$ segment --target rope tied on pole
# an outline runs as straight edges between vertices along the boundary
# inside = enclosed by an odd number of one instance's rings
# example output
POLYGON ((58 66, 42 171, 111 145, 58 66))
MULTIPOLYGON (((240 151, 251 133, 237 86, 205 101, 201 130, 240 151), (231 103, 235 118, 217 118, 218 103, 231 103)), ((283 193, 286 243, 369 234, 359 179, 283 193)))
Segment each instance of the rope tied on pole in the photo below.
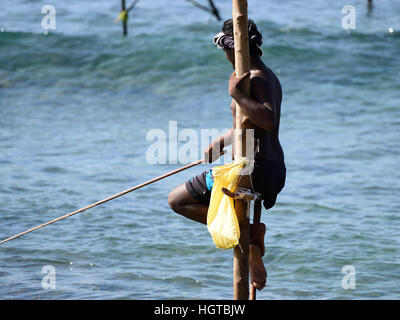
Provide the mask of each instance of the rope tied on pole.
POLYGON ((125 22, 129 19, 128 18, 127 10, 124 10, 120 12, 118 16, 115 20, 115 23, 119 23, 117 22, 121 21, 125 22))
POLYGON ((126 36, 127 34, 127 28, 128 14, 136 5, 140 0, 134 0, 132 4, 127 8, 126 7, 126 2, 125 0, 121 0, 121 11, 118 16, 115 20, 114 22, 117 23, 120 21, 122 22, 123 30, 123 35, 126 36))

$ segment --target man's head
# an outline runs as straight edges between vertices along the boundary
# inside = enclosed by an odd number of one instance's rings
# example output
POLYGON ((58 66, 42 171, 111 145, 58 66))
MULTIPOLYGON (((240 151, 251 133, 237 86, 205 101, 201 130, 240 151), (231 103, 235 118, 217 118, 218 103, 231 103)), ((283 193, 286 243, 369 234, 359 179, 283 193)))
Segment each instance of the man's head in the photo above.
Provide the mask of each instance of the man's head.
MULTIPOLYGON (((228 19, 223 23, 222 32, 215 35, 213 40, 217 47, 224 50, 227 58, 232 64, 234 66, 235 61, 234 52, 233 27, 233 23, 232 19, 228 19)), ((249 19, 248 22, 249 42, 250 56, 261 56, 263 53, 260 47, 262 43, 262 36, 253 20, 249 19)))

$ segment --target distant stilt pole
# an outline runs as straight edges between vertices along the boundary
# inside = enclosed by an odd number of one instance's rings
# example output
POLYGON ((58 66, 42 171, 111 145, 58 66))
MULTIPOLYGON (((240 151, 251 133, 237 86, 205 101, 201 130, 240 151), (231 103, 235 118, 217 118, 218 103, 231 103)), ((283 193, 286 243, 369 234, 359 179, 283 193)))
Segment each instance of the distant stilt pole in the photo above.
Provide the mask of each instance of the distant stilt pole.
POLYGON ((185 1, 190 3, 194 6, 205 11, 210 13, 216 17, 219 22, 221 19, 221 17, 219 11, 212 0, 208 0, 209 6, 209 7, 204 5, 200 3, 195 0, 185 0, 185 1))
POLYGON ((219 21, 221 21, 221 17, 220 16, 219 11, 213 2, 213 0, 208 0, 211 12, 217 19, 219 21))
POLYGON ((121 0, 121 11, 126 13, 125 14, 123 18, 122 17, 123 34, 125 37, 127 34, 127 24, 128 12, 126 10, 126 2, 125 0, 121 0))
POLYGON ((373 1, 372 0, 368 0, 368 9, 370 12, 373 8, 373 1))

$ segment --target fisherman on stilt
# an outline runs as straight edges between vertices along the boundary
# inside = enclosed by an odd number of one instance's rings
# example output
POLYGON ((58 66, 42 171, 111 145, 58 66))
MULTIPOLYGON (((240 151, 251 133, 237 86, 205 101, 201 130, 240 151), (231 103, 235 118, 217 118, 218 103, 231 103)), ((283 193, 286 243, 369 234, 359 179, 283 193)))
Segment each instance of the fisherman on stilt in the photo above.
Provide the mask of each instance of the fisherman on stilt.
MULTIPOLYGON (((236 77, 234 72, 230 75, 229 84, 229 92, 233 99, 230 106, 234 121, 231 130, 211 143, 205 153, 206 159, 210 162, 217 160, 224 147, 232 143, 235 126, 236 102, 238 103, 245 114, 255 126, 254 133, 255 148, 254 163, 254 169, 251 175, 253 189, 262 195, 263 203, 266 209, 272 208, 275 204, 278 193, 284 188, 286 176, 286 170, 283 151, 279 141, 279 130, 282 94, 281 85, 276 75, 262 62, 261 57, 263 53, 260 47, 262 43, 262 37, 253 21, 249 20, 248 25, 250 56, 250 72, 240 77, 236 77), (241 88, 242 84, 246 77, 250 77, 251 87, 251 96, 246 96, 241 88)), ((207 224, 207 214, 213 183, 213 177, 211 169, 174 188, 169 194, 168 201, 171 208, 177 213, 197 222, 207 224)), ((267 274, 262 259, 265 252, 264 241, 266 226, 257 219, 250 226, 250 249, 249 254, 250 278, 252 285, 259 290, 265 287, 267 274)), ((214 37, 214 42, 218 48, 223 49, 229 62, 235 67, 233 28, 232 18, 224 22, 222 31, 214 37)))

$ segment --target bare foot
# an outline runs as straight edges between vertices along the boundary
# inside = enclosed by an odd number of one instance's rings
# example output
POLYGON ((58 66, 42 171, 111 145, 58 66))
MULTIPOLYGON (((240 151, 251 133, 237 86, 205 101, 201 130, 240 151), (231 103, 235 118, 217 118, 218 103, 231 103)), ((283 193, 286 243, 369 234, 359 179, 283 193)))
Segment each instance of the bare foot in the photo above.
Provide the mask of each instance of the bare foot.
POLYGON ((256 289, 261 290, 265 287, 266 282, 267 274, 264 264, 262 260, 262 256, 261 251, 258 245, 252 244, 250 244, 249 249, 249 258, 250 276, 250 280, 253 285, 256 289))

